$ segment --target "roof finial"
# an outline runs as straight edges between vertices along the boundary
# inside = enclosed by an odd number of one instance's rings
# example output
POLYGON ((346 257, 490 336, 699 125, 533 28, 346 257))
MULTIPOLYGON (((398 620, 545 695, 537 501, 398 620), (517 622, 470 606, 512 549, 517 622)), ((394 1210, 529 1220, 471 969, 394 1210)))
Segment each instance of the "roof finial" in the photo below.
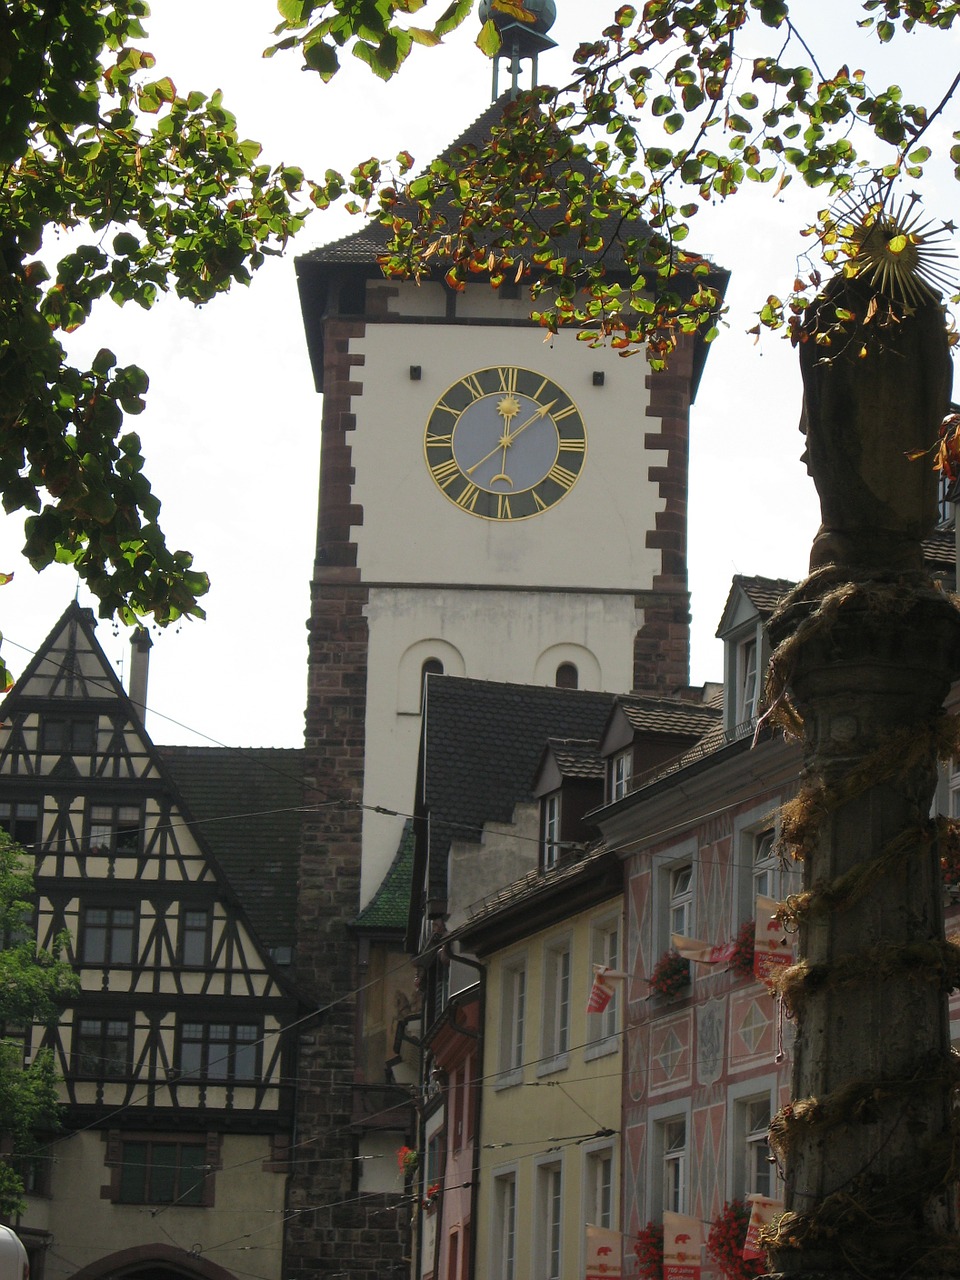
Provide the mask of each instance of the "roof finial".
POLYGON ((523 0, 522 9, 515 3, 500 7, 496 0, 481 0, 479 11, 481 22, 493 21, 501 38, 500 50, 493 56, 493 77, 492 100, 496 100, 499 94, 499 62, 503 60, 509 63, 511 76, 510 99, 515 98, 519 91, 520 64, 525 58, 531 61, 531 89, 537 86, 538 54, 557 46, 546 34, 556 19, 556 0, 523 0), (522 21, 516 16, 518 9, 526 15, 526 20, 522 21))

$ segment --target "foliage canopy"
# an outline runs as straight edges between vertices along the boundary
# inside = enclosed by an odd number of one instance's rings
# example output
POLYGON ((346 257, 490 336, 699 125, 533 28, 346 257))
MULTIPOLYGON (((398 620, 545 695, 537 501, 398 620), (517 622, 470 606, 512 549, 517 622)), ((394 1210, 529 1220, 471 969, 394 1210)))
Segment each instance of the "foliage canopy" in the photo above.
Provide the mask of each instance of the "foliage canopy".
POLYGON ((236 282, 246 283, 267 254, 279 253, 304 218, 296 202, 305 182, 299 169, 262 164, 259 144, 243 139, 219 94, 179 93, 171 79, 155 72, 153 56, 141 47, 145 0, 0 0, 0 494, 6 512, 27 511, 25 554, 38 570, 54 560, 71 564, 99 599, 102 616, 118 613, 128 622, 147 613, 163 624, 182 615, 203 615, 197 601, 209 585, 187 552, 169 550, 158 522, 160 504, 144 474, 140 441, 124 421, 143 410, 148 375, 102 349, 87 368, 73 364, 60 338, 86 323, 100 299, 149 308, 168 289, 197 305, 207 302, 236 282), (66 232, 66 248, 52 279, 43 260, 55 251, 50 241, 66 232))
POLYGON ((0 828, 0 1025, 8 1038, 0 1039, 0 1134, 10 1142, 9 1154, 0 1164, 0 1216, 9 1217, 22 1210, 23 1179, 18 1164, 20 1159, 35 1153, 38 1129, 49 1133, 57 1123, 57 1083, 52 1054, 44 1049, 28 1065, 24 1066, 22 1042, 8 1035, 13 1029, 35 1023, 50 1027, 56 1023, 64 1003, 78 987, 71 965, 60 957, 61 941, 52 953, 37 950, 32 924, 34 895, 32 874, 27 870, 26 853, 0 828))
MULTIPOLYGON (((929 102, 909 102, 898 84, 869 85, 865 72, 848 63, 826 63, 808 29, 817 7, 812 0, 648 0, 643 5, 622 5, 593 39, 579 46, 566 82, 522 95, 486 148, 432 166, 410 182, 411 158, 405 152, 391 164, 367 160, 347 179, 331 172, 317 196, 321 205, 351 196, 353 209, 376 213, 393 231, 386 270, 419 277, 435 257, 448 263, 447 282, 461 288, 470 274, 488 273, 491 281, 533 279, 545 327, 576 324, 584 337, 606 339, 627 352, 644 343, 657 364, 669 355, 679 332, 698 330, 714 338, 718 299, 707 281, 708 267, 687 244, 696 215, 752 182, 779 194, 793 180, 824 189, 826 207, 808 233, 815 249, 788 299, 769 296, 759 315, 762 323, 803 341, 802 315, 827 268, 854 273, 863 237, 853 231, 864 216, 881 227, 885 250, 893 257, 930 236, 930 226, 912 217, 906 238, 887 227, 899 183, 920 181, 933 155, 937 123, 960 85, 960 75, 931 89, 929 102), (838 212, 835 197, 846 193, 846 206, 838 212), (612 244, 620 271, 610 271, 612 244), (587 181, 588 164, 601 176, 587 181)), ((420 20, 425 0, 280 0, 279 48, 300 47, 307 66, 330 79, 345 46, 384 77, 396 71, 416 44, 436 44, 446 24, 465 18, 465 3, 450 4, 433 26, 410 26, 409 14, 420 20)), ((860 0, 831 15, 831 48, 851 46, 860 31, 886 45, 924 27, 949 33, 960 10, 955 0, 860 0)), ((499 39, 491 16, 477 43, 489 50, 499 39)), ((960 177, 960 131, 944 147, 960 177)), ((494 0, 493 8, 512 16, 523 12, 513 0, 494 0)))

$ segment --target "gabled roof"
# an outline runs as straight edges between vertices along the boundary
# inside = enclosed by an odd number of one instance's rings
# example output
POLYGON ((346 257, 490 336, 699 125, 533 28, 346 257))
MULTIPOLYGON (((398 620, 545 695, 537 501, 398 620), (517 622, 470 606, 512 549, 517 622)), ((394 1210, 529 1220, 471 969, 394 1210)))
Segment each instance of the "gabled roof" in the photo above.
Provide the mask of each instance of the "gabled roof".
POLYGON ((438 674, 427 681, 422 724, 416 807, 418 821, 410 920, 415 930, 422 897, 445 898, 447 853, 453 840, 480 842, 485 822, 510 822, 517 804, 533 801, 534 776, 545 745, 550 737, 597 740, 615 700, 612 693, 501 683, 438 674), (430 883, 425 883, 429 865, 430 883))
MULTIPOLYGON (((318 247, 297 258, 297 269, 312 264, 375 266, 386 248, 392 233, 388 227, 376 220, 367 223, 356 231, 326 245, 318 247)), ((504 124, 504 113, 511 101, 510 94, 504 94, 492 103, 452 142, 440 154, 437 160, 454 165, 464 153, 476 153, 488 142, 494 129, 504 124)), ((611 272, 624 267, 623 255, 613 234, 620 229, 620 218, 611 215, 603 229, 610 234, 611 244, 605 252, 604 261, 611 272)), ((562 159, 558 163, 561 169, 571 168, 589 177, 600 178, 599 172, 585 158, 562 159)), ((564 253, 584 253, 578 247, 578 231, 573 230, 552 240, 558 250, 564 253)), ((634 234, 649 236, 652 232, 646 223, 638 219, 631 229, 634 234)), ((544 225, 552 225, 559 220, 556 207, 544 210, 544 225)), ((449 200, 441 199, 438 206, 443 209, 449 205, 449 200)), ((725 284, 727 273, 719 272, 725 284)))
POLYGON ((645 734, 680 735, 698 735, 708 732, 722 715, 722 706, 715 702, 701 703, 652 698, 638 695, 621 695, 617 700, 617 704, 634 730, 645 734))
POLYGON ((599 744, 597 739, 573 739, 552 737, 548 739, 545 754, 550 753, 562 777, 589 779, 603 778, 604 772, 603 761, 599 753, 599 744))
POLYGON ((156 751, 167 766, 195 820, 194 830, 218 861, 262 943, 271 950, 296 945, 296 907, 303 797, 304 752, 300 749, 159 746, 156 751))
POLYGON ((300 843, 300 807, 302 803, 303 752, 299 750, 183 747, 156 747, 147 734, 137 707, 131 702, 97 639, 93 613, 74 602, 68 606, 0 706, 0 718, 12 722, 21 712, 91 706, 133 729, 149 767, 143 778, 150 788, 165 787, 190 828, 224 895, 237 904, 262 947, 294 946, 296 893, 300 843))
POLYGON ((772 579, 761 576, 751 576, 736 574, 733 579, 716 634, 721 637, 729 626, 731 618, 741 597, 744 595, 759 615, 762 621, 766 621, 773 613, 780 602, 797 584, 790 580, 778 578, 772 579))
MULTIPOLYGON (((327 313, 329 277, 340 268, 353 269, 362 276, 379 275, 379 261, 385 252, 391 233, 387 227, 375 220, 366 223, 355 232, 297 257, 295 265, 306 337, 317 391, 322 390, 324 336, 323 323, 327 313)), ((458 137, 441 152, 439 159, 455 164, 464 151, 476 153, 490 137, 492 130, 503 122, 504 109, 510 104, 510 95, 504 94, 494 102, 458 137)), ((598 228, 604 242, 602 261, 607 275, 614 276, 627 271, 619 236, 625 232, 644 238, 653 234, 648 224, 639 218, 626 224, 620 216, 612 213, 598 228)), ((551 238, 551 243, 559 254, 586 259, 591 257, 579 244, 580 233, 576 228, 551 238)), ((571 168, 593 182, 601 179, 598 172, 585 157, 565 158, 556 162, 561 170, 571 168)), ((699 384, 706 358, 707 347, 698 334, 694 350, 693 395, 699 384)), ((722 297, 729 281, 729 271, 711 264, 708 281, 722 297)), ((561 225, 563 220, 556 207, 544 206, 543 230, 561 225)), ((447 266, 441 253, 430 261, 434 276, 442 277, 447 266)), ((449 208, 450 200, 443 198, 437 202, 437 209, 449 208)), ((688 269, 681 267, 683 275, 693 281, 688 269)))

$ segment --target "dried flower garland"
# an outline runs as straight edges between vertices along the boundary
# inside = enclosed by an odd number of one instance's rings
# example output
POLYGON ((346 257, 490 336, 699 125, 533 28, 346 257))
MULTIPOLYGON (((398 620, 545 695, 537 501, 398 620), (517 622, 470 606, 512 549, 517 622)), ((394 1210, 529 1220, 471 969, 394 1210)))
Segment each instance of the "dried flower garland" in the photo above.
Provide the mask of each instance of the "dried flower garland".
POLYGON ((648 981, 649 993, 667 999, 676 998, 691 982, 690 962, 674 950, 668 950, 660 959, 655 966, 648 981))
POLYGON ((712 1222, 707 1240, 707 1252, 716 1263, 727 1280, 753 1280, 767 1270, 765 1260, 756 1258, 744 1259, 743 1250, 750 1219, 750 1207, 742 1201, 736 1199, 725 1203, 722 1210, 712 1222))
MULTIPOLYGON (((836 1253, 844 1268, 865 1277, 889 1274, 894 1261, 901 1274, 960 1273, 960 1244, 950 1234, 919 1223, 918 1205, 942 1203, 946 1183, 957 1177, 958 1119, 943 1130, 914 1145, 910 1195, 905 1197, 902 1178, 867 1170, 805 1210, 788 1211, 776 1224, 761 1230, 760 1244, 775 1255, 800 1250, 836 1253)), ((808 643, 816 640, 815 653, 838 652, 843 635, 879 650, 894 617, 916 632, 942 625, 955 605, 919 574, 838 584, 833 567, 820 570, 788 596, 769 629, 784 636, 788 618, 800 620, 776 648, 768 675, 766 719, 799 736, 806 726, 788 688, 808 643)), ((960 720, 942 714, 888 733, 854 763, 845 740, 818 742, 819 776, 808 780, 781 814, 781 834, 797 860, 808 860, 817 852, 822 830, 838 811, 884 781, 911 787, 931 769, 933 760, 960 755, 960 720)), ((902 1079, 855 1079, 822 1096, 795 1100, 777 1114, 771 1126, 771 1148, 781 1160, 806 1131, 816 1130, 818 1143, 852 1125, 881 1125, 900 1114, 908 1124, 911 1107, 921 1095, 948 1096, 960 1074, 956 1061, 933 1054, 916 1061, 902 1079)), ((883 941, 825 963, 800 962, 784 972, 778 983, 789 1008, 802 1019, 807 997, 816 991, 906 974, 914 981, 933 981, 947 991, 960 985, 960 949, 934 936, 903 942, 883 941)), ((960 832, 944 820, 930 821, 918 806, 917 817, 875 854, 831 880, 818 879, 788 899, 780 917, 792 927, 849 908, 899 871, 907 859, 929 854, 938 839, 944 879, 960 877, 960 832)))

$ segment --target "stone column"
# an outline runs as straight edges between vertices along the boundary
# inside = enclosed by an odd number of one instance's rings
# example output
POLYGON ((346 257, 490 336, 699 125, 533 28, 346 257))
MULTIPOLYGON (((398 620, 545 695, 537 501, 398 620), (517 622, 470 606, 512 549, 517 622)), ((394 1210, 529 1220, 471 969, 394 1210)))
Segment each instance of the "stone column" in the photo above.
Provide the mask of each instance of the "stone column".
POLYGON ((955 1233, 956 1169, 953 1097, 956 1070, 950 1052, 946 997, 960 974, 956 950, 944 941, 941 880, 932 809, 939 753, 952 734, 940 712, 951 683, 960 672, 960 611, 923 573, 920 541, 935 523, 936 478, 927 459, 909 463, 907 452, 933 443, 949 400, 950 366, 942 309, 934 299, 914 309, 879 296, 872 286, 838 277, 829 283, 809 313, 801 355, 808 464, 820 494, 823 523, 812 548, 811 575, 771 623, 775 666, 804 737, 806 774, 799 797, 783 811, 783 835, 803 859, 804 890, 787 907, 799 929, 799 962, 784 978, 783 993, 797 1023, 792 1102, 773 1121, 770 1141, 785 1170, 786 1213, 770 1242, 773 1264, 784 1276, 843 1280, 960 1274, 960 1249, 955 1233))
POLYGON ((875 583, 854 591, 827 621, 819 617, 821 604, 796 603, 777 623, 787 627, 805 613, 809 634, 800 633, 790 680, 790 695, 803 720, 807 779, 798 801, 784 816, 785 833, 798 839, 803 856, 804 893, 793 905, 800 921, 800 963, 787 977, 787 1000, 798 1022, 791 1105, 774 1121, 772 1143, 786 1166, 786 1214, 773 1264, 788 1276, 903 1276, 922 1262, 945 1274, 959 1274, 960 1252, 938 1267, 934 1257, 954 1225, 953 1065, 950 1050, 946 995, 959 969, 943 939, 942 884, 930 810, 936 784, 936 743, 941 704, 960 665, 960 617, 950 601, 927 585, 913 584, 909 609, 897 614, 875 583))

